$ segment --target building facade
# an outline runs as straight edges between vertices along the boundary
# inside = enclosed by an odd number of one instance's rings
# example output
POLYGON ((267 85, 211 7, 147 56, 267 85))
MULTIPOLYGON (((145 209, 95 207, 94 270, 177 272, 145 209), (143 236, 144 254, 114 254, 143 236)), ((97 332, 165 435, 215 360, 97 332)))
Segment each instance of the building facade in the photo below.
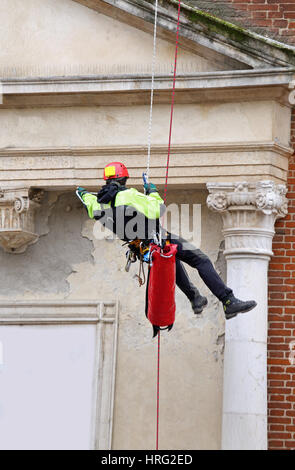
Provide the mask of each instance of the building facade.
MULTIPOLYGON (((153 44, 154 6, 149 1, 80 0, 28 0, 25 5, 19 0, 2 1, 0 9, 3 20, 0 32, 1 51, 0 160, 0 278, 0 448, 151 449, 155 446, 156 406, 156 344, 144 312, 145 289, 137 286, 138 265, 125 273, 125 248, 90 220, 75 195, 77 185, 95 192, 102 183, 102 168, 111 161, 123 161, 130 170, 129 185, 142 188, 141 173, 146 169, 153 44)), ((258 308, 225 324, 222 306, 204 285, 195 270, 187 269, 193 281, 210 302, 200 319, 193 315, 188 300, 178 290, 176 321, 172 332, 162 335, 161 356, 161 384, 160 449, 240 449, 295 448, 293 339, 294 335, 294 200, 293 102, 295 52, 292 43, 292 11, 282 2, 250 2, 192 2, 182 3, 168 200, 177 217, 171 222, 191 227, 191 239, 210 257, 219 273, 239 298, 256 298, 258 308), (274 25, 262 24, 259 10, 274 25)), ((150 178, 162 192, 165 179, 178 3, 172 0, 159 4, 150 178)))

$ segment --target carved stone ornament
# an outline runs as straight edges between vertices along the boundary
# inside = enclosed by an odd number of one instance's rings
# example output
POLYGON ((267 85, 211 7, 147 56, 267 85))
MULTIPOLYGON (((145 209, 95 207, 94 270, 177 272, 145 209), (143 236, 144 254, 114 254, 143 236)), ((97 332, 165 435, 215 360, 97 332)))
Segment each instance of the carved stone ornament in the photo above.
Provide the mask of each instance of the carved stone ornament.
POLYGON ((27 189, 17 189, 13 190, 0 190, 0 245, 7 253, 23 253, 29 245, 36 242, 39 237, 35 232, 35 212, 39 207, 39 203, 35 201, 41 201, 44 192, 35 190, 34 191, 27 189))
POLYGON ((287 215, 288 211, 288 201, 286 197, 287 189, 285 185, 278 185, 271 181, 262 181, 255 183, 240 182, 234 183, 208 183, 207 187, 210 193, 207 199, 207 204, 210 209, 217 211, 225 211, 236 206, 248 206, 261 211, 266 214, 274 214, 278 217, 283 217, 287 215))
POLYGON ((260 182, 214 183, 208 183, 207 187, 209 191, 209 195, 207 199, 207 204, 210 209, 221 213, 223 221, 223 231, 225 239, 225 249, 224 253, 226 257, 251 257, 256 256, 268 257, 272 256, 272 241, 274 233, 274 227, 276 219, 286 216, 288 212, 288 201, 286 197, 287 189, 284 185, 279 185, 271 181, 258 181, 260 182))

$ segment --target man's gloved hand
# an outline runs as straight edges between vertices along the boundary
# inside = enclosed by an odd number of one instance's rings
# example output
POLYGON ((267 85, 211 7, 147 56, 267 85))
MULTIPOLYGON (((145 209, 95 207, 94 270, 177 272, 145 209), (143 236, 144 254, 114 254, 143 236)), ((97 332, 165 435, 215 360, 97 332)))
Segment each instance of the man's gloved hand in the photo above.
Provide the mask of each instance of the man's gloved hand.
POLYGON ((158 192, 157 188, 156 187, 153 183, 145 183, 144 186, 145 191, 147 195, 152 194, 150 193, 158 192))
POLYGON ((78 194, 81 196, 88 192, 85 188, 79 187, 77 189, 78 194))

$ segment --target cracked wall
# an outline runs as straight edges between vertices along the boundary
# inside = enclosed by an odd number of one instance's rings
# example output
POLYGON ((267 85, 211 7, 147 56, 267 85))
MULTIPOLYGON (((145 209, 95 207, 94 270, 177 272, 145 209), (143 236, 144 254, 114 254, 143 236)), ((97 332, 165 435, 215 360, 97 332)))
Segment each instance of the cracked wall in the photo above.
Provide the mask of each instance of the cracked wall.
MULTIPOLYGON (((95 222, 89 219, 83 206, 74 194, 47 193, 36 220, 36 230, 41 236, 37 243, 30 246, 24 254, 12 255, 1 251, 0 296, 6 300, 42 299, 93 300, 119 300, 119 328, 113 436, 113 449, 154 449, 155 431, 155 408, 157 341, 152 339, 152 328, 144 315, 145 287, 139 288, 135 275, 138 271, 138 264, 132 266, 129 273, 125 272, 125 250, 121 241, 109 239, 97 240, 93 234, 95 222)), ((161 337, 161 447, 169 449, 220 449, 224 334, 224 319, 221 305, 208 290, 195 270, 187 266, 188 274, 204 296, 208 296, 209 304, 201 317, 194 316, 189 302, 181 291, 177 289, 176 296, 177 308, 175 325, 170 333, 164 332, 161 337)), ((170 191, 168 203, 191 203, 201 204, 202 249, 220 269, 222 254, 219 248, 222 240, 221 220, 206 208, 206 191, 170 191)))
MULTIPOLYGON (((161 342, 161 448, 178 449, 218 449, 220 445, 224 334, 224 322, 222 308, 219 302, 204 285, 196 271, 187 267, 192 280, 204 295, 208 295, 209 305, 201 317, 194 316, 189 302, 181 291, 176 291, 177 312, 174 328, 169 334, 163 332, 161 342)), ((134 277, 138 272, 138 264, 132 265, 129 274, 125 273, 125 249, 120 241, 111 239, 97 240, 93 237, 94 222, 85 218, 82 234, 93 242, 93 264, 86 263, 74 264, 74 271, 68 278, 71 288, 71 298, 80 298, 85 295, 85 286, 82 279, 87 279, 89 298, 99 297, 108 300, 118 299, 120 304, 119 335, 115 403, 113 449, 149 449, 154 447, 156 366, 156 341, 152 339, 152 327, 144 316, 145 287, 138 288, 138 281, 134 277)), ((168 203, 191 203, 202 204, 202 240, 201 249, 208 254, 213 262, 219 259, 218 269, 222 266, 220 246, 222 237, 221 230, 221 220, 206 208, 206 191, 172 191, 168 193, 168 203)))
POLYGON ((73 272, 72 263, 84 261, 91 262, 91 244, 86 238, 77 238, 77 232, 81 231, 83 215, 74 195, 51 193, 47 193, 45 199, 36 215, 36 232, 41 235, 38 242, 28 247, 25 253, 13 255, 0 251, 0 264, 2 268, 0 272, 0 295, 3 299, 7 298, 12 299, 34 298, 63 297, 68 296, 70 287, 67 278, 73 272))

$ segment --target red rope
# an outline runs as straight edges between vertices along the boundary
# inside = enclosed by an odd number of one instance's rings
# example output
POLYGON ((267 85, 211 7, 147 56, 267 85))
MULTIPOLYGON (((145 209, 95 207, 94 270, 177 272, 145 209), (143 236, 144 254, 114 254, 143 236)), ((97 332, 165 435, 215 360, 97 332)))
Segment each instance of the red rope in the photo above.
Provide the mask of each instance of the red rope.
MULTIPOLYGON (((164 202, 166 205, 167 196, 168 178, 169 166, 170 162, 171 144, 172 132, 173 116, 175 97, 176 76, 177 62, 178 53, 179 37, 180 14, 181 8, 181 0, 179 0, 178 9, 177 31, 176 36, 176 42, 175 55, 174 68, 173 85, 172 98, 170 120, 169 136, 168 147, 168 153, 166 167, 165 185, 164 194, 164 202)), ((158 332, 158 345, 157 368, 157 415, 156 438, 156 450, 160 449, 159 448, 159 429, 160 399, 159 401, 160 395, 160 329, 158 332)))
POLYGON ((159 391, 160 377, 160 329, 158 332, 158 351, 157 378, 157 420, 156 439, 156 450, 160 449, 159 448, 159 405, 160 389, 159 391))

